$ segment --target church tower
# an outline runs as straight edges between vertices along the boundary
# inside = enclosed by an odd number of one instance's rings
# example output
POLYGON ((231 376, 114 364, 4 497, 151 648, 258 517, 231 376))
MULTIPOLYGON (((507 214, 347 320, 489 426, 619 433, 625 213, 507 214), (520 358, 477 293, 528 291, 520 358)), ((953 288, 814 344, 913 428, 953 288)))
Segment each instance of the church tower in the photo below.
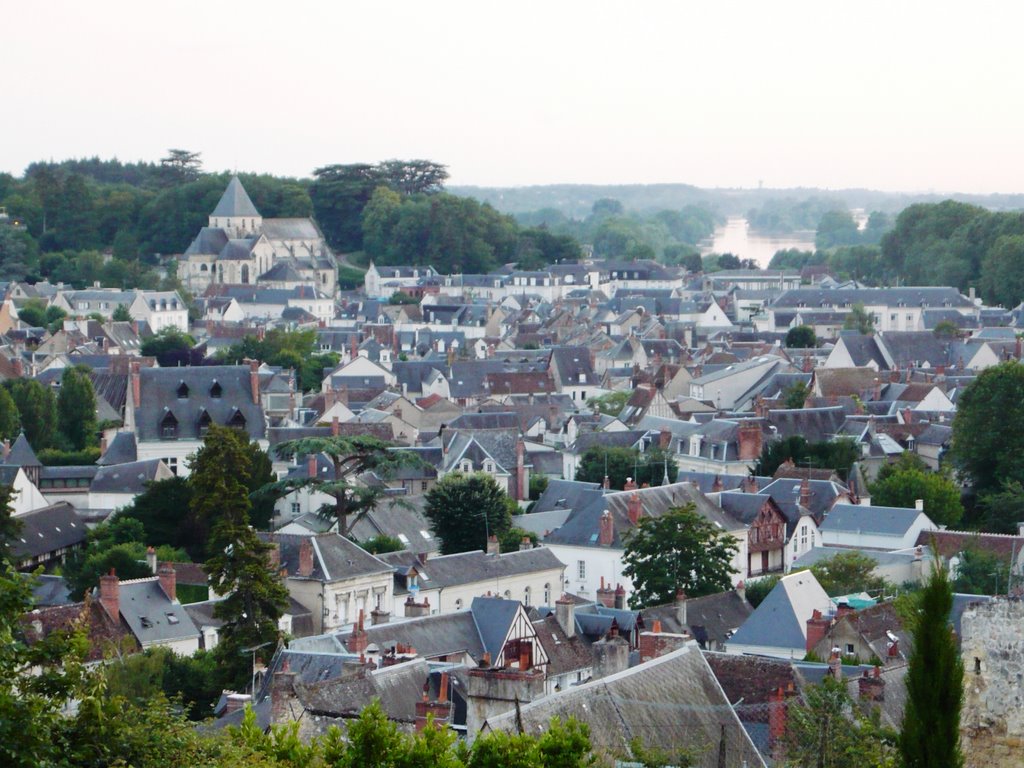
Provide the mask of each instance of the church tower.
POLYGON ((229 238, 236 239, 250 237, 260 234, 262 227, 262 217, 256 209, 237 176, 233 176, 209 219, 209 226, 213 228, 221 228, 227 231, 229 238))

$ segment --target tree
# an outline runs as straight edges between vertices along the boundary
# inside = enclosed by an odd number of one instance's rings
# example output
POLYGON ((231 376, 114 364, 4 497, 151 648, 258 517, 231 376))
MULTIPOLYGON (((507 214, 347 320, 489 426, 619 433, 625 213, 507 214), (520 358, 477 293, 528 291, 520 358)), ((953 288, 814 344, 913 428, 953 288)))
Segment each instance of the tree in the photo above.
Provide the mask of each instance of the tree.
POLYGON ((362 213, 374 192, 381 182, 381 175, 377 167, 369 164, 351 164, 347 165, 332 165, 319 168, 314 171, 315 180, 309 188, 315 217, 331 247, 341 251, 357 251, 363 249, 362 213))
POLYGON ((763 601, 781 579, 779 575, 773 575, 746 582, 745 595, 748 602, 755 608, 763 601))
POLYGON ((81 450, 97 442, 96 398, 90 375, 90 369, 85 366, 73 366, 65 369, 62 375, 57 404, 58 417, 61 425, 61 431, 75 450, 81 450))
POLYGON ((845 438, 829 441, 810 443, 801 435, 794 435, 787 438, 766 442, 752 473, 759 476, 773 476, 781 464, 789 460, 799 467, 833 468, 843 479, 847 476, 853 463, 860 459, 860 450, 855 442, 845 438))
POLYGON ((464 474, 456 472, 445 476, 427 493, 425 515, 431 522, 434 533, 441 541, 442 553, 449 554, 486 549, 487 534, 501 536, 512 527, 513 508, 518 509, 517 505, 498 485, 491 475, 483 473, 464 474))
POLYGON ((867 335, 873 333, 874 327, 874 321, 872 315, 866 311, 863 303, 855 303, 844 321, 844 329, 849 330, 856 330, 863 335, 867 335))
POLYGON ((666 473, 671 483, 678 476, 678 468, 672 455, 658 448, 651 449, 643 453, 636 449, 612 447, 593 446, 584 452, 575 477, 576 481, 602 483, 607 471, 611 488, 621 490, 629 477, 638 485, 662 486, 666 473))
POLYGON ((943 320, 938 322, 933 330, 933 334, 938 338, 947 339, 954 339, 959 337, 960 333, 959 326, 951 320, 943 320))
POLYGON ((851 698, 844 683, 827 677, 822 683, 805 687, 803 700, 788 705, 785 743, 786 765, 795 768, 860 768, 867 765, 876 768, 896 768, 895 735, 880 728, 876 719, 864 716, 851 698))
POLYGON ((823 214, 818 226, 815 239, 815 245, 818 250, 825 250, 836 246, 857 244, 861 237, 856 223, 849 211, 843 210, 832 210, 823 214))
POLYGON ((958 593, 996 595, 1003 591, 1008 593, 1009 563, 992 553, 988 552, 973 544, 968 544, 958 555, 959 562, 956 568, 953 588, 958 593))
POLYGON ((785 339, 785 348, 810 349, 817 347, 817 340, 813 327, 805 325, 800 325, 789 329, 785 339))
POLYGON ((417 194, 432 194, 442 191, 444 184, 449 175, 445 165, 426 160, 388 160, 379 164, 378 172, 382 180, 392 189, 404 195, 409 196, 417 194))
POLYGON ((1024 374, 1024 365, 1012 360, 986 369, 963 391, 957 403, 957 411, 953 421, 952 452, 957 468, 967 480, 971 482, 978 496, 999 491, 1005 481, 1024 482, 1024 374))
POLYGON ((1024 258, 1024 235, 1014 234, 1000 236, 987 252, 982 263, 979 285, 984 295, 992 302, 1007 307, 1015 307, 1024 295, 1024 280, 1018 267, 1024 258))
POLYGON ((817 562, 809 568, 821 586, 829 596, 838 596, 865 591, 869 592, 883 590, 886 584, 885 580, 874 575, 874 570, 877 564, 873 559, 856 551, 839 553, 831 557, 817 562))
POLYGON ((98 245, 98 236, 92 191, 83 176, 73 173, 64 182, 59 206, 54 214, 54 231, 58 248, 74 250, 82 250, 94 248, 98 245))
POLYGON ((365 540, 359 543, 360 547, 371 554, 380 554, 384 553, 402 551, 405 547, 401 540, 397 538, 383 534, 365 540))
POLYGON ((987 492, 978 500, 975 517, 982 530, 995 533, 1017 534, 1019 521, 1024 521, 1024 487, 1018 480, 1006 480, 999 490, 987 492))
POLYGON ((173 367, 190 364, 190 353, 195 344, 195 340, 188 334, 173 326, 168 326, 156 334, 146 339, 141 346, 141 355, 149 357, 156 357, 158 364, 162 367, 173 367))
POLYGON ((114 310, 112 314, 112 320, 118 322, 131 322, 132 319, 127 305, 119 304, 114 310))
POLYGON ((801 381, 797 381, 784 391, 784 406, 788 409, 802 409, 812 392, 809 386, 801 381))
POLYGON ((193 559, 205 557, 205 539, 196 535, 190 523, 189 510, 192 496, 191 487, 186 477, 175 476, 170 478, 149 483, 144 492, 135 497, 130 505, 118 512, 118 518, 136 520, 143 526, 145 542, 153 546, 168 545, 186 550, 193 559))
POLYGON ((20 417, 16 404, 7 389, 0 388, 0 440, 9 440, 13 441, 18 435, 20 431, 20 417))
POLYGON ((910 625, 913 646, 905 679, 907 692, 900 742, 900 750, 905 768, 960 768, 963 764, 959 729, 961 708, 963 699, 964 672, 956 641, 949 623, 949 616, 953 606, 953 592, 943 567, 935 567, 921 596, 921 608, 910 625))
POLYGON ((635 590, 629 601, 633 609, 672 602, 680 589, 690 597, 697 597, 730 589, 733 570, 732 561, 738 546, 732 536, 720 532, 716 526, 697 513, 694 503, 672 509, 658 517, 642 516, 637 526, 626 536, 623 573, 632 580, 635 590))
POLYGON ((161 175, 166 185, 178 185, 197 180, 202 172, 201 153, 180 149, 168 149, 168 155, 161 159, 160 164, 161 175))
POLYGON ((373 510, 385 495, 383 484, 362 484, 357 481, 358 476, 371 472, 381 479, 387 479, 401 467, 410 467, 419 464, 419 458, 409 451, 391 450, 391 444, 369 436, 333 436, 303 438, 284 442, 277 446, 277 454, 286 458, 324 455, 331 461, 332 471, 323 476, 292 478, 265 484, 257 494, 258 498, 280 498, 298 489, 307 488, 328 496, 332 499, 318 510, 318 514, 337 523, 338 533, 349 538, 353 526, 367 514, 373 510))
POLYGON ((0 484, 0 564, 8 562, 13 563, 12 547, 22 528, 22 522, 13 516, 12 502, 14 498, 15 492, 12 486, 5 484, 0 484))
POLYGON ((205 566, 212 586, 217 593, 226 596, 214 609, 215 616, 223 620, 216 654, 228 680, 240 691, 248 679, 251 671, 251 652, 265 658, 272 654, 279 638, 278 621, 288 603, 288 592, 268 556, 271 546, 261 541, 250 524, 251 505, 248 488, 253 473, 248 437, 242 432, 213 424, 208 431, 202 448, 195 454, 189 479, 193 492, 191 507, 195 519, 210 521, 209 556, 205 566))
POLYGON ((931 472, 922 467, 904 466, 886 474, 870 485, 870 491, 873 503, 882 506, 913 508, 918 500, 924 501, 924 511, 932 521, 940 525, 955 526, 963 516, 963 508, 960 498, 960 491, 956 484, 944 474, 931 472))
POLYGON ((52 390, 33 379, 10 379, 4 385, 17 407, 20 422, 30 445, 36 450, 54 446, 58 423, 57 402, 52 390))

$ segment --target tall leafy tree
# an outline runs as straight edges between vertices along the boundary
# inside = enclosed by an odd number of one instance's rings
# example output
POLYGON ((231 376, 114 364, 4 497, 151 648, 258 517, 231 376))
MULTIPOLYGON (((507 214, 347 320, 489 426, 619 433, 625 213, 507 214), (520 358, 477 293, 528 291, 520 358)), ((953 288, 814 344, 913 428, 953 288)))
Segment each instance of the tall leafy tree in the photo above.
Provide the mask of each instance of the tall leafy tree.
POLYGON ((898 468, 887 473, 870 486, 872 502, 876 505, 912 508, 917 500, 924 501, 924 509, 929 518, 937 524, 955 526, 963 515, 963 507, 960 498, 960 490, 954 482, 944 474, 931 472, 923 466, 914 466, 911 460, 894 465, 898 468))
POLYGON ((670 482, 674 482, 678 474, 678 468, 672 455, 659 449, 654 449, 641 453, 637 449, 594 446, 584 451, 575 479, 579 481, 602 483, 607 472, 611 488, 621 490, 628 478, 632 478, 638 485, 658 486, 663 484, 666 472, 670 482))
POLYGON ((27 439, 36 451, 56 445, 58 419, 56 398, 51 390, 36 380, 30 379, 14 379, 7 381, 4 385, 17 407, 21 424, 27 439))
POLYGON ((865 335, 872 334, 874 330, 874 321, 872 315, 867 312, 863 304, 858 303, 854 305, 844 321, 844 329, 849 330, 856 330, 860 333, 865 335))
POLYGON ((12 560, 12 547, 18 537, 22 527, 21 521, 14 517, 12 504, 15 492, 12 486, 0 483, 0 563, 12 560))
POLYGON ((248 486, 251 479, 252 463, 248 439, 243 432, 214 425, 207 433, 203 446, 195 455, 189 480, 193 491, 191 506, 195 518, 210 521, 209 558, 205 564, 212 588, 226 597, 215 606, 215 615, 223 620, 217 654, 227 679, 236 686, 243 686, 248 677, 251 662, 250 651, 269 658, 279 638, 278 621, 288 603, 288 593, 278 574, 271 565, 268 554, 271 547, 260 540, 250 523, 251 505, 248 486))
POLYGON ((171 185, 194 181, 200 177, 202 169, 201 153, 182 149, 172 149, 168 149, 168 153, 160 162, 160 170, 164 183, 171 185))
POLYGON ((841 552, 829 558, 816 562, 810 569, 823 589, 831 596, 836 596, 864 591, 873 591, 882 589, 885 585, 884 579, 873 574, 877 565, 875 560, 857 551, 841 552))
POLYGON ((725 534, 698 513, 694 504, 690 504, 673 509, 658 517, 642 516, 638 525, 626 536, 623 572, 631 579, 635 590, 630 599, 632 607, 639 608, 671 602, 680 589, 692 598, 730 589, 733 570, 732 560, 737 551, 737 543, 732 536, 725 534))
POLYGON ((986 369, 965 389, 958 400, 956 414, 953 421, 952 452, 958 468, 973 485, 978 496, 998 491, 1005 481, 1024 482, 1024 397, 1024 365, 1016 361, 1009 361, 986 369))
POLYGON ((277 447, 278 454, 286 458, 325 455, 332 463, 331 472, 313 477, 291 478, 265 484, 257 495, 258 500, 268 497, 280 498, 295 490, 305 488, 327 495, 332 500, 319 509, 319 515, 336 522, 340 534, 350 538, 353 525, 374 509, 384 496, 384 488, 378 484, 367 485, 358 481, 358 476, 370 471, 383 479, 389 478, 398 468, 419 463, 418 458, 410 452, 390 450, 391 444, 369 436, 331 436, 302 438, 282 443, 277 447))
POLYGON ((74 450, 81 450, 97 442, 96 398, 88 368, 83 366, 73 366, 65 369, 61 379, 61 385, 57 401, 57 410, 62 432, 74 450))
POLYGON ((913 647, 906 676, 907 696, 900 740, 900 750, 905 768, 960 768, 963 764, 959 728, 963 698, 964 672, 949 619, 953 604, 953 592, 944 568, 935 567, 922 593, 920 607, 910 626, 913 639, 913 647))
POLYGON ((59 206, 54 217, 54 228, 60 248, 80 250, 94 248, 99 244, 97 225, 92 190, 83 176, 73 173, 64 182, 59 206))
POLYGON ((817 346, 817 339, 813 327, 806 325, 800 325, 789 329, 785 339, 785 347, 790 348, 809 349, 817 346))
POLYGON ((452 473, 441 479, 426 495, 425 515, 431 522, 434 531, 441 541, 443 554, 449 554, 486 549, 487 534, 500 537, 511 529, 513 511, 517 510, 517 505, 498 485, 491 475, 483 473, 464 474, 452 473))
POLYGON ((0 388, 0 439, 13 440, 19 434, 20 428, 20 418, 17 406, 7 389, 0 388))

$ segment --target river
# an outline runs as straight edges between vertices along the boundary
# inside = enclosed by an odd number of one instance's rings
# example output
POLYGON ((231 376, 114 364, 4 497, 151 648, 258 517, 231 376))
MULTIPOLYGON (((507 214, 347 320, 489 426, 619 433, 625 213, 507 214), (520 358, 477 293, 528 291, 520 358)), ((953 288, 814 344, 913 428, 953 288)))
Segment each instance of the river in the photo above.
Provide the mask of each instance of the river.
POLYGON ((776 236, 753 233, 749 229, 747 219, 740 217, 730 217, 724 226, 717 227, 712 239, 699 244, 702 256, 711 253, 731 253, 743 259, 753 259, 763 268, 767 267, 771 259, 777 251, 793 248, 811 251, 815 250, 813 231, 803 231, 790 234, 776 236))

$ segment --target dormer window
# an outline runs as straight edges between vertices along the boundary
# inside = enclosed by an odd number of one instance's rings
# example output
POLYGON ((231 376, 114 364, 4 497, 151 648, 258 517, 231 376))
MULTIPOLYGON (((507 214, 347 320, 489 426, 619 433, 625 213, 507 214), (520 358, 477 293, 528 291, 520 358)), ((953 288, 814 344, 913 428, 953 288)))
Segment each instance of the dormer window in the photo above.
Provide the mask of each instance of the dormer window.
POLYGON ((204 408, 197 421, 197 432, 200 437, 204 437, 207 433, 213 420, 209 414, 204 408))
POLYGON ((161 420, 160 425, 160 433, 161 439, 177 439, 178 435, 178 421, 170 410, 166 410, 165 414, 161 420))
POLYGON ((246 425, 246 420, 241 411, 235 408, 227 424, 229 427, 237 429, 245 429, 246 425))
POLYGON ((470 460, 462 460, 460 463, 460 471, 464 473, 471 473, 473 470, 472 464, 470 460))
POLYGON ((485 460, 483 465, 484 469, 484 472, 491 474, 495 474, 495 463, 490 460, 485 460))
POLYGON ((177 390, 177 399, 187 399, 189 395, 189 388, 185 382, 181 381, 177 390))
POLYGON ((223 391, 222 387, 218 381, 214 379, 211 387, 209 393, 210 397, 216 399, 221 399, 223 391))

